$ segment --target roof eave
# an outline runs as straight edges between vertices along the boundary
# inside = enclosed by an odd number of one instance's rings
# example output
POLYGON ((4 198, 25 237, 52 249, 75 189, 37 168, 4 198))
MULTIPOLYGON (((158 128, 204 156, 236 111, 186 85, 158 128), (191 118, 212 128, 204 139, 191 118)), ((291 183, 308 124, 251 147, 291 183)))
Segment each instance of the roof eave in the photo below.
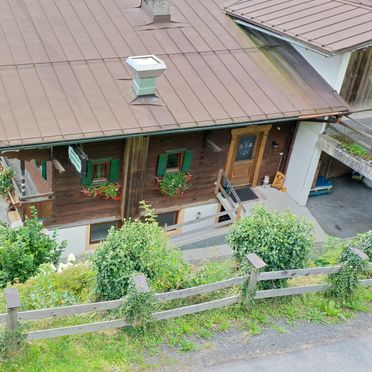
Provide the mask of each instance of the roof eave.
POLYGON ((83 138, 79 139, 59 141, 49 142, 42 142, 22 145, 22 144, 7 146, 0 146, 0 154, 9 151, 16 151, 30 149, 36 149, 47 148, 55 146, 71 145, 79 143, 102 142, 110 141, 142 136, 152 136, 176 134, 211 130, 235 128, 247 126, 258 125, 271 124, 294 121, 330 116, 351 114, 349 110, 346 107, 345 110, 333 112, 305 115, 301 115, 290 117, 273 118, 248 122, 246 121, 238 123, 229 123, 216 125, 214 124, 189 128, 183 128, 146 132, 126 134, 102 137, 83 138))
POLYGON ((250 20, 245 19, 244 17, 240 17, 233 12, 225 10, 227 14, 231 16, 237 24, 265 33, 269 35, 280 39, 304 48, 311 50, 324 56, 329 57, 343 54, 348 52, 352 52, 368 46, 372 46, 372 40, 354 45, 350 47, 337 50, 331 50, 319 47, 309 42, 306 42, 297 38, 278 31, 275 31, 266 26, 261 23, 250 20))

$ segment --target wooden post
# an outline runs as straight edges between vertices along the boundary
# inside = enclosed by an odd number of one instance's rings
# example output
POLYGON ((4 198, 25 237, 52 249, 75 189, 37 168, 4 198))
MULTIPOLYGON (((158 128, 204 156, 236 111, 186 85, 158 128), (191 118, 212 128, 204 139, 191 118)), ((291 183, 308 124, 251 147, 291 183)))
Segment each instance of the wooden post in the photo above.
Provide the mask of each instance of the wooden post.
POLYGON ((21 192, 22 196, 26 196, 26 189, 25 172, 25 160, 20 160, 21 178, 21 192))
POLYGON ((252 254, 248 254, 246 257, 249 263, 252 267, 252 270, 249 278, 247 291, 246 296, 246 303, 248 304, 253 300, 259 275, 259 270, 267 265, 260 257, 253 253, 252 254))
POLYGON ((368 261, 369 259, 368 255, 366 254, 361 250, 357 248, 352 247, 351 249, 350 247, 350 251, 356 255, 360 258, 361 258, 362 261, 368 261))
POLYGON ((138 275, 135 275, 133 280, 134 282, 135 288, 136 288, 138 292, 143 293, 150 292, 150 289, 146 279, 145 275, 141 274, 136 274, 138 275))
POLYGON ((221 168, 218 173, 217 182, 216 180, 215 195, 217 195, 218 194, 222 178, 223 171, 221 168))
POLYGON ((239 203, 236 213, 236 220, 240 220, 241 217, 242 205, 239 203))
POLYGON ((19 294, 17 288, 7 288, 3 291, 6 302, 8 315, 7 318, 7 324, 8 330, 12 332, 10 342, 12 351, 16 351, 17 347, 18 347, 17 342, 17 338, 15 332, 18 325, 18 308, 21 306, 19 294))

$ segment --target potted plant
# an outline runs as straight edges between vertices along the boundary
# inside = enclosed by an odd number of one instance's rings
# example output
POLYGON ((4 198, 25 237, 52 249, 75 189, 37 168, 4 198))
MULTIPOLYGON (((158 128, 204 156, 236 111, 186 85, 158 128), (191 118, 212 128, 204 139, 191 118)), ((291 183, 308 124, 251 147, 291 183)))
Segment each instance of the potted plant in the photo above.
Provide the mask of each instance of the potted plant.
POLYGON ((14 189, 13 183, 12 181, 15 176, 15 171, 10 168, 2 168, 0 165, 0 196, 4 197, 5 199, 8 195, 8 193, 12 192, 14 189))
POLYGON ((160 178, 157 177, 157 181, 160 189, 160 192, 164 195, 171 197, 182 194, 186 190, 191 187, 190 181, 192 177, 191 174, 185 172, 179 171, 174 172, 165 173, 164 177, 160 178))
POLYGON ((103 183, 103 184, 88 186, 90 187, 82 187, 81 192, 84 196, 91 197, 95 198, 100 197, 106 200, 116 200, 116 201, 120 200, 120 185, 117 183, 103 183))

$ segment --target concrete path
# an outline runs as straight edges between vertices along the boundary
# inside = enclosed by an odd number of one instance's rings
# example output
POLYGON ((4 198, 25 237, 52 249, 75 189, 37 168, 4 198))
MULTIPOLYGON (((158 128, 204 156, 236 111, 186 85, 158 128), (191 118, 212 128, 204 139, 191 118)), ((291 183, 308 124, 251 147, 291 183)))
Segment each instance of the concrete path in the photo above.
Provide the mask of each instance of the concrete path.
POLYGON ((366 232, 372 229, 372 188, 368 188, 364 183, 360 183, 353 181, 348 177, 339 177, 332 179, 334 190, 331 194, 310 197, 307 204, 308 208, 328 234, 342 238, 349 238, 355 236, 357 233, 366 232))
POLYGON ((201 371, 227 372, 229 371, 240 372, 258 371, 267 372, 271 371, 282 372, 312 372, 316 371, 333 372, 365 372, 372 371, 372 332, 370 334, 336 342, 331 344, 321 345, 310 349, 297 351, 254 360, 244 360, 227 363, 223 365, 204 368, 201 371))
POLYGON ((172 372, 176 370, 180 372, 219 371, 243 371, 308 372, 312 371, 331 372, 335 371, 350 372, 372 372, 372 313, 359 313, 356 317, 340 323, 326 325, 312 322, 300 321, 290 325, 281 320, 273 320, 270 326, 260 326, 264 329, 261 334, 254 336, 250 335, 243 323, 232 327, 224 331, 217 331, 210 340, 189 336, 189 340, 198 346, 196 351, 184 352, 166 346, 161 354, 148 359, 151 362, 167 361, 169 364, 157 369, 162 372, 172 372))

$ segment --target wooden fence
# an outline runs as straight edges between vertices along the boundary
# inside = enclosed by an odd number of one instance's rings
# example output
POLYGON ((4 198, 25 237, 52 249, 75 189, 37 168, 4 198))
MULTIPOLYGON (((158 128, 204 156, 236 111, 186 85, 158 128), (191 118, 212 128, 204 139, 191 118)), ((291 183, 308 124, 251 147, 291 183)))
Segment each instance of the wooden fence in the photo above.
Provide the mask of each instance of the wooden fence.
MULTIPOLYGON (((324 291, 330 288, 329 284, 321 284, 263 290, 256 291, 256 284, 261 281, 284 279, 307 276, 334 274, 340 272, 341 266, 320 267, 280 271, 260 272, 259 270, 267 265, 255 254, 250 254, 246 257, 252 267, 251 275, 237 277, 209 284, 168 292, 155 294, 155 299, 159 302, 163 302, 195 296, 233 287, 244 283, 248 284, 247 299, 260 299, 283 296, 287 296, 324 291)), ((27 311, 19 311, 21 304, 17 288, 8 288, 4 291, 8 312, 0 315, 0 323, 7 323, 8 330, 14 330, 20 322, 75 315, 92 312, 100 312, 119 308, 123 303, 123 299, 109 301, 27 311)), ((79 334, 123 327, 130 325, 125 319, 103 321, 87 324, 32 331, 27 334, 28 340, 40 339, 79 334)), ((229 297, 154 313, 151 320, 155 321, 178 317, 188 314, 192 314, 235 304, 241 300, 241 296, 237 294, 229 297)), ((136 288, 140 291, 149 291, 146 279, 143 275, 138 275, 135 279, 136 288)), ((372 279, 359 280, 361 285, 367 286, 372 285, 372 279)), ((368 259, 364 253, 354 248, 353 251, 364 259, 368 259)), ((372 269, 371 262, 367 269, 372 269)))

